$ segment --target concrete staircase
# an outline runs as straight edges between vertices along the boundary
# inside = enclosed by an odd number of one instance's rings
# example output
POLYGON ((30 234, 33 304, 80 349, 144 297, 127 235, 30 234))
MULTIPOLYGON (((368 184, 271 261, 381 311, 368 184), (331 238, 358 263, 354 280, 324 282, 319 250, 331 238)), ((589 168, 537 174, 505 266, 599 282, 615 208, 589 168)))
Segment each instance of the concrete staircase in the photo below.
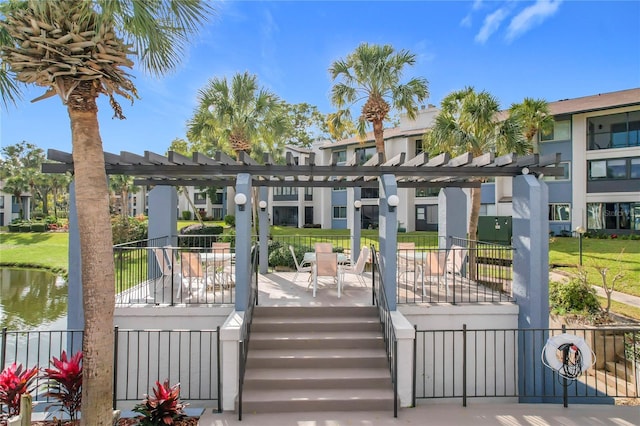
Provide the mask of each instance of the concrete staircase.
POLYGON ((324 411, 393 411, 393 390, 380 323, 375 307, 337 307, 255 307, 243 391, 243 413, 324 411))

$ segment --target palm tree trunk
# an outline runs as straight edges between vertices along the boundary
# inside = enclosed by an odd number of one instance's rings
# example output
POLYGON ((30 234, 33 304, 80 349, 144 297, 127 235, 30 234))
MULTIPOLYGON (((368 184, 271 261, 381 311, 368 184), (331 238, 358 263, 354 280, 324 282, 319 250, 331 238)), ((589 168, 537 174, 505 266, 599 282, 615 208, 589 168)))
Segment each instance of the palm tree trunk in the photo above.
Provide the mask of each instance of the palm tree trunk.
POLYGON ((113 360, 114 356, 114 335, 113 322, 115 291, 114 266, 112 244, 112 234, 109 212, 109 193, 106 175, 102 142, 100 138, 95 97, 86 90, 79 94, 76 102, 70 101, 68 109, 71 124, 75 180, 76 204, 80 242, 82 285, 84 316, 83 362, 82 411, 81 425, 112 425, 113 360))
POLYGON ((381 161, 386 161, 385 147, 384 142, 384 135, 383 124, 382 120, 374 120, 372 124, 373 124, 373 129, 376 147, 376 151, 383 154, 383 160, 381 161))
POLYGON ((481 206, 481 188, 471 188, 471 209, 469 221, 469 232, 468 237, 469 241, 468 246, 469 272, 469 279, 475 280, 477 275, 476 270, 477 247, 476 243, 477 239, 477 232, 480 208, 481 206))

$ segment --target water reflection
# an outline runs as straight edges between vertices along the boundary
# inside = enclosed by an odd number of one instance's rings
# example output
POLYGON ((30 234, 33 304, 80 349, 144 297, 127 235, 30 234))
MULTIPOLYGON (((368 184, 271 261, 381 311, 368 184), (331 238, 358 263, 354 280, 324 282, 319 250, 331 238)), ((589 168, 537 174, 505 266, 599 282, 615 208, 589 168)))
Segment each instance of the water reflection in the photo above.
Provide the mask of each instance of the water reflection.
MULTIPOLYGON (((49 329, 57 322, 56 327, 67 315, 67 283, 49 272, 40 270, 28 269, 0 268, 0 326, 5 327, 9 330, 49 329)), ((62 328, 66 328, 66 321, 62 324, 62 328)))

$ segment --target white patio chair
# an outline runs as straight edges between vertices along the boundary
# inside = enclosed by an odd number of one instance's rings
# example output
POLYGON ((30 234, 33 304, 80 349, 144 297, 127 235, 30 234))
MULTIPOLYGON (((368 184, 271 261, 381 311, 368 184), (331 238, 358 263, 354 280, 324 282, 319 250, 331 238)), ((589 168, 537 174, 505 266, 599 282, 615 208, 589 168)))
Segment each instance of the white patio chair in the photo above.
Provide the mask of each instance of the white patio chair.
POLYGON ((410 273, 413 275, 414 293, 415 291, 418 277, 422 276, 422 263, 416 261, 415 256, 416 251, 414 242, 397 242, 398 257, 397 261, 398 277, 398 283, 404 275, 406 281, 410 273))
POLYGON ((332 243, 328 242, 316 242, 315 245, 315 252, 318 253, 322 252, 323 253, 329 253, 333 252, 333 248, 332 243))
POLYGON ((206 298, 206 293, 208 282, 207 277, 204 271, 201 263, 199 254, 196 252, 184 252, 180 254, 181 258, 182 284, 187 293, 188 297, 193 298, 194 294, 199 302, 206 298))
POLYGON ((338 263, 337 253, 316 253, 316 260, 313 269, 313 297, 316 297, 316 293, 318 285, 318 279, 321 277, 330 277, 334 280, 331 282, 337 282, 338 292, 338 298, 341 298, 341 287, 342 283, 341 274, 339 270, 338 263))
POLYGON ((355 264, 345 265, 342 269, 342 280, 343 284, 345 281, 344 277, 347 273, 355 275, 362 286, 366 286, 363 274, 365 269, 366 263, 369 258, 370 254, 370 250, 368 246, 362 246, 361 250, 357 260, 355 264))
POLYGON ((152 251, 153 251, 161 273, 161 276, 154 279, 149 282, 149 292, 148 296, 152 297, 154 303, 169 303, 171 300, 165 300, 171 293, 171 288, 172 282, 178 283, 177 295, 178 299, 180 297, 181 285, 181 272, 174 269, 175 261, 173 258, 173 250, 169 247, 164 247, 162 248, 153 248, 152 251))
POLYGON ((293 278, 293 282, 295 282, 297 278, 299 273, 309 273, 308 281, 310 282, 311 280, 312 265, 303 261, 303 263, 299 263, 296 256, 294 248, 292 245, 289 245, 289 249, 293 258, 296 268, 295 274, 293 278))
POLYGON ((233 260, 231 252, 231 243, 227 242, 214 242, 211 247, 214 258, 213 265, 214 269, 214 273, 212 277, 215 285, 217 280, 223 288, 228 287, 234 284, 233 264, 233 260), (220 260, 215 260, 216 255, 223 259, 220 260))

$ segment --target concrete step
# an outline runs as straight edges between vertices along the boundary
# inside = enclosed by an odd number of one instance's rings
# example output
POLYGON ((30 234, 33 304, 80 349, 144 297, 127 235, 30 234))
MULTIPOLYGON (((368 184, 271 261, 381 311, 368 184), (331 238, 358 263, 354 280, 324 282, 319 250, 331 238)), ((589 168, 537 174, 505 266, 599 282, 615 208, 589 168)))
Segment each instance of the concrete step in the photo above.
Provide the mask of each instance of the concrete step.
POLYGON ((271 389, 259 390, 248 390, 243 393, 243 413, 303 412, 318 411, 377 411, 393 409, 393 392, 390 388, 385 390, 375 389, 361 389, 355 395, 352 389, 325 389, 305 390, 298 389, 276 390, 271 389))
POLYGON ((254 309, 254 318, 262 318, 270 316, 279 316, 308 318, 311 317, 326 317, 347 316, 351 317, 360 316, 368 316, 378 318, 378 308, 373 306, 303 306, 256 306, 254 309))
POLYGON ((269 389, 277 390, 292 389, 304 390, 325 389, 353 389, 355 394, 359 394, 362 389, 379 389, 383 390, 391 388, 391 377, 388 369, 380 368, 292 368, 288 369, 276 368, 264 368, 260 369, 248 369, 245 375, 244 390, 260 389, 264 390, 269 389))
POLYGON ((350 348, 354 349, 363 348, 384 348, 384 341, 381 332, 364 331, 362 332, 340 332, 336 331, 322 332, 272 332, 251 332, 249 346, 249 350, 260 349, 324 349, 328 348, 341 349, 350 348))
POLYGON ((290 349, 286 350, 278 349, 250 350, 247 359, 247 368, 348 368, 352 367, 373 368, 387 368, 388 364, 386 352, 380 348, 374 349, 352 349, 290 349))
POLYGON ((631 366, 622 361, 615 362, 609 361, 605 363, 606 370, 616 377, 626 381, 632 381, 633 375, 633 370, 631 366))
POLYGON ((367 331, 378 331, 382 328, 378 317, 361 316, 342 316, 330 317, 322 316, 298 317, 274 316, 255 317, 251 325, 252 332, 275 332, 298 331, 346 331, 350 330, 367 331))

